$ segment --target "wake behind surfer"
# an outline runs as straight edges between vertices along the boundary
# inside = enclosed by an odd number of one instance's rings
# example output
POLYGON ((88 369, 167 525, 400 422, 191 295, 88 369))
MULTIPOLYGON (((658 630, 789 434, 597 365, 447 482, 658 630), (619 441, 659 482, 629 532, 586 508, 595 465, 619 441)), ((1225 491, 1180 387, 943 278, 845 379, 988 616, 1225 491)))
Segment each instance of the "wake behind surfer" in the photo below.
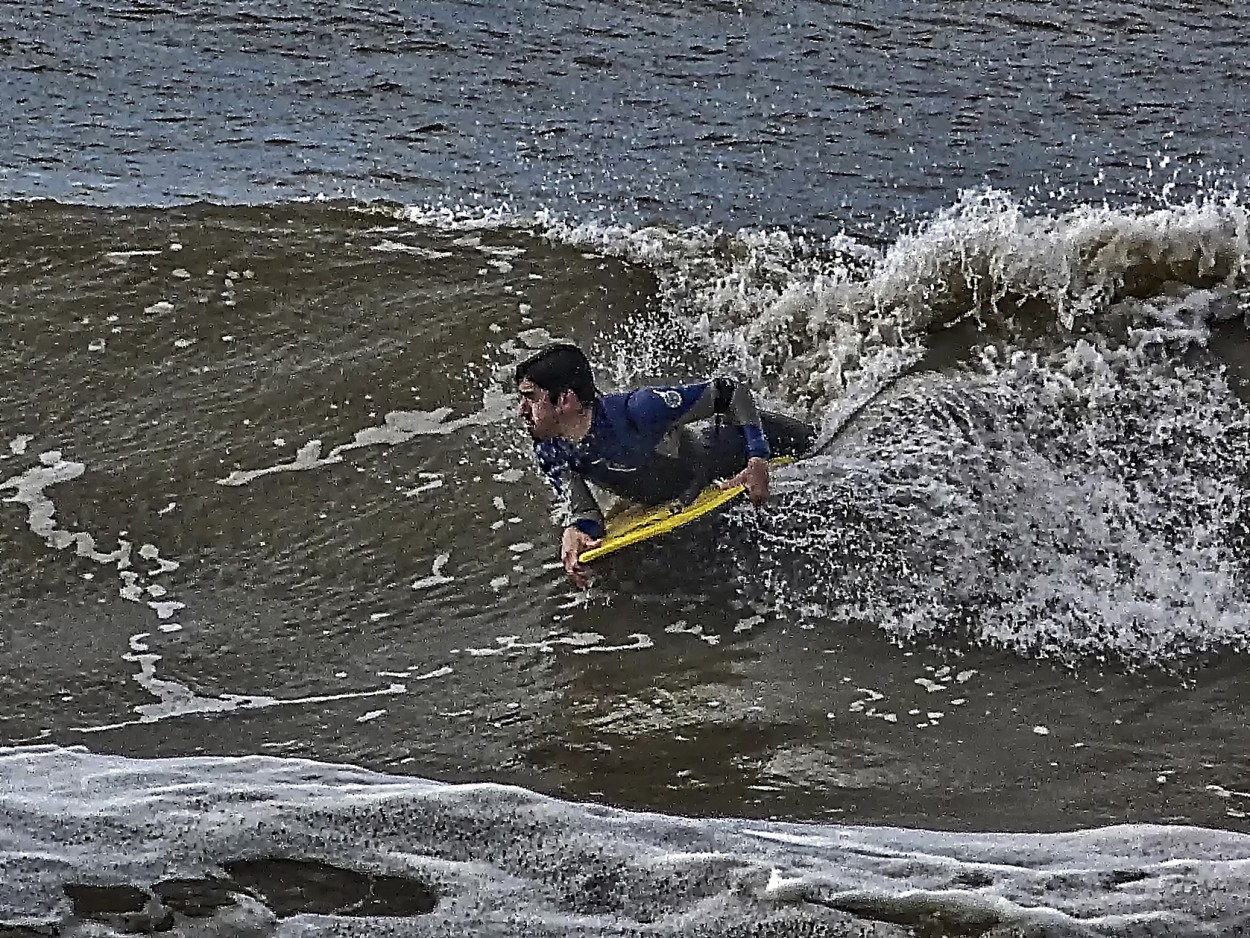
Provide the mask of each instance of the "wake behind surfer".
POLYGON ((605 532, 604 514, 588 483, 638 504, 657 505, 676 500, 688 504, 715 478, 724 478, 723 487, 743 485, 754 504, 761 505, 769 499, 769 456, 804 455, 815 439, 814 429, 790 417, 759 411, 747 385, 724 376, 689 385, 651 386, 609 395, 598 392, 587 356, 575 345, 557 342, 517 366, 514 377, 520 399, 519 414, 532 436, 537 463, 561 500, 561 559, 566 573, 581 588, 588 584, 578 559, 582 552, 599 544, 605 532), (713 420, 702 433, 696 433, 689 424, 713 420))

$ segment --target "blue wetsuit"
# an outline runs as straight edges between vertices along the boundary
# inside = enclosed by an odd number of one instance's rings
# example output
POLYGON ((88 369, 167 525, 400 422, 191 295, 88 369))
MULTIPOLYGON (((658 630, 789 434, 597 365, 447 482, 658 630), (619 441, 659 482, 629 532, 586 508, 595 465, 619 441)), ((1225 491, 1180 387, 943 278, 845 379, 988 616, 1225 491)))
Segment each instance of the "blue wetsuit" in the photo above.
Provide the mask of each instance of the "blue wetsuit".
MULTIPOLYGON (((711 481, 711 473, 732 475, 752 457, 768 458, 771 451, 760 416, 747 386, 724 378, 689 385, 652 387, 604 396, 595 401, 590 433, 577 443, 561 438, 534 442, 537 462, 564 504, 563 526, 574 525, 594 538, 604 534, 603 511, 585 483, 590 482, 633 501, 652 505, 694 493, 711 481), (718 417, 713 433, 697 438, 685 424, 718 417)), ((803 445, 810 442, 809 428, 792 421, 802 429, 803 445)))

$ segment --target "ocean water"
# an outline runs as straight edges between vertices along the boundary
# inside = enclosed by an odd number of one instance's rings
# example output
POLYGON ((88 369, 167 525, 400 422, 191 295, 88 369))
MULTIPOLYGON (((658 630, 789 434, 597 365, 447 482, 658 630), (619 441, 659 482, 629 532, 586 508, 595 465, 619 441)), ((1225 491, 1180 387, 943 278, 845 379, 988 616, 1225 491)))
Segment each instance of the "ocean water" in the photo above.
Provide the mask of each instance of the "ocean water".
POLYGON ((478 4, 464 1, 378 7, 258 2, 0 5, 7 136, 0 161, 0 349, 0 935, 730 935, 1233 935, 1250 933, 1250 731, 1246 718, 1250 585, 1244 500, 1250 443, 1250 226, 1245 138, 1250 17, 1238 7, 1201 3, 715 3, 478 4), (764 402, 822 427, 824 454, 776 473, 769 507, 738 506, 656 544, 597 563, 590 591, 573 590, 559 568, 548 493, 533 468, 509 382, 514 363, 555 337, 583 343, 605 388, 730 373, 749 379, 764 402))

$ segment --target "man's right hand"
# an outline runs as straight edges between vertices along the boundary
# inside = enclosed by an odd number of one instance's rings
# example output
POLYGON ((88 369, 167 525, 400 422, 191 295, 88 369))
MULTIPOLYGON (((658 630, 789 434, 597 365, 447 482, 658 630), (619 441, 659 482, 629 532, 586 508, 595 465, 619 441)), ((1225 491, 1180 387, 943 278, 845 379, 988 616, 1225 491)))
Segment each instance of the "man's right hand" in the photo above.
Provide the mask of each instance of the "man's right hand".
POLYGON ((564 529, 562 537, 561 558, 566 573, 579 588, 586 589, 589 583, 583 568, 579 562, 579 556, 584 551, 598 546, 602 543, 602 539, 595 539, 575 526, 569 526, 564 529))

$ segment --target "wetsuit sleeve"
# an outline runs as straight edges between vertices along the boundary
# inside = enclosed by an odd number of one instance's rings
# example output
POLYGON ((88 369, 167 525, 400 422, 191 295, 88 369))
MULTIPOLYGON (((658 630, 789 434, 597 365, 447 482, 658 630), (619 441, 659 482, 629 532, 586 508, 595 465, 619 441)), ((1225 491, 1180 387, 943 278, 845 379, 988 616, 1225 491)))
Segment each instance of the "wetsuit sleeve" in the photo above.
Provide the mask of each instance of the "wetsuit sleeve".
POLYGON ((564 516, 561 521, 562 527, 575 526, 584 533, 593 538, 601 538, 605 532, 605 526, 601 508, 583 477, 579 474, 570 471, 568 481, 564 516))
POLYGON ((628 404, 629 414, 637 425, 661 434, 677 426, 722 415, 742 429, 747 457, 767 458, 771 453, 762 429, 758 409, 747 384, 719 376, 715 380, 685 386, 645 388, 631 394, 628 404))
POLYGON ((594 538, 602 537, 606 530, 601 508, 584 478, 569 466, 563 453, 551 443, 540 443, 535 445, 535 456, 541 471, 551 486, 558 500, 556 519, 562 528, 573 526, 594 538))

